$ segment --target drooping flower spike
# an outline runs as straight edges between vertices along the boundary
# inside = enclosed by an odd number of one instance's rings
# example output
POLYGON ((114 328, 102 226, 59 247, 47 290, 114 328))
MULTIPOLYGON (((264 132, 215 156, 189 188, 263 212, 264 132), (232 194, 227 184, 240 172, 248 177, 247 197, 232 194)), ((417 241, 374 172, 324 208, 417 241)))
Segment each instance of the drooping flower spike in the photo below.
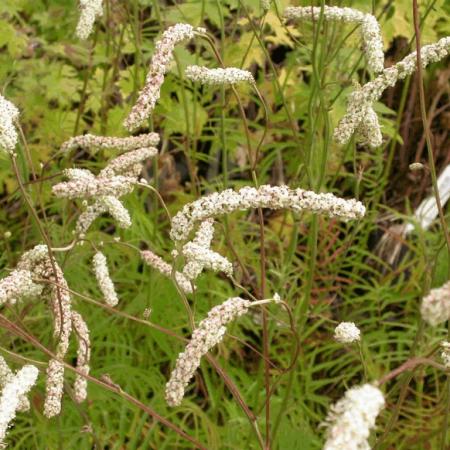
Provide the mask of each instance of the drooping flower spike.
MULTIPOLYGON (((349 96, 346 114, 340 121, 334 132, 334 137, 337 142, 343 145, 348 143, 354 133, 359 141, 366 142, 373 147, 381 145, 381 132, 376 114, 373 110, 373 104, 380 99, 383 93, 388 87, 392 87, 400 80, 404 79, 415 71, 417 67, 417 53, 413 52, 394 65, 383 70, 376 78, 357 89, 349 96)), ((446 37, 433 44, 423 46, 420 51, 423 69, 432 63, 438 62, 450 54, 450 37, 446 37)))
MULTIPOLYGON (((78 346, 86 350, 84 359, 81 358, 81 353, 79 353, 80 365, 80 370, 86 371, 89 360, 89 337, 86 325, 80 315, 72 310, 70 293, 68 284, 60 267, 56 261, 51 261, 48 250, 47 245, 37 245, 31 250, 22 255, 17 265, 17 271, 30 271, 33 282, 42 286, 40 295, 45 287, 50 292, 50 303, 54 318, 54 336, 59 338, 56 350, 56 358, 49 361, 47 369, 46 394, 44 405, 44 415, 49 418, 60 414, 64 385, 64 366, 62 362, 66 356, 73 326, 79 338, 83 337, 84 343, 78 346)), ((82 382, 78 381, 75 386, 78 390, 77 398, 81 399, 83 395, 82 382)))
POLYGON ((200 28, 195 28, 189 24, 179 23, 167 29, 163 34, 161 40, 156 42, 155 49, 148 72, 144 88, 142 89, 136 102, 124 123, 125 126, 130 132, 142 125, 145 120, 150 116, 160 96, 160 90, 163 83, 165 75, 173 58, 173 52, 176 45, 193 38, 196 32, 205 32, 200 28))
MULTIPOLYGON (((76 368, 84 375, 88 375, 91 367, 89 366, 90 360, 91 348, 89 330, 86 323, 80 314, 73 310, 72 315, 72 321, 78 343, 76 368)), ((87 381, 85 377, 77 373, 76 375, 74 386, 74 397, 76 402, 79 403, 83 402, 87 397, 87 381)))
POLYGON ((323 10, 324 20, 358 24, 360 26, 361 36, 364 43, 364 48, 369 67, 375 72, 381 72, 384 67, 384 62, 383 41, 379 24, 376 18, 371 14, 365 13, 356 9, 345 7, 324 6, 322 11, 320 7, 307 6, 303 7, 287 7, 284 13, 285 19, 310 20, 318 20, 323 10))
POLYGON ((169 235, 176 244, 187 240, 196 223, 231 213, 235 211, 257 208, 280 209, 289 209, 295 212, 309 211, 315 213, 319 213, 345 220, 359 219, 365 215, 365 208, 360 201, 353 200, 345 200, 330 193, 325 194, 308 191, 299 188, 293 189, 287 186, 277 186, 263 185, 258 188, 250 187, 245 187, 236 191, 229 189, 202 197, 195 201, 184 206, 175 216, 172 220, 172 227, 169 235))
POLYGON ((118 297, 113 283, 110 277, 108 268, 107 264, 107 260, 104 254, 98 251, 94 256, 93 261, 93 265, 95 276, 101 291, 107 304, 112 307, 116 306, 118 302, 118 297))
POLYGON ((160 139, 159 134, 152 132, 146 134, 142 134, 138 136, 122 137, 115 137, 99 136, 88 134, 72 137, 61 145, 61 151, 66 152, 80 147, 81 148, 88 149, 92 154, 102 149, 116 149, 122 151, 129 151, 147 147, 154 147, 159 144, 160 139))
POLYGON ((250 307, 271 302, 277 303, 281 301, 279 296, 277 295, 271 299, 252 302, 238 297, 229 298, 221 304, 211 309, 208 313, 207 317, 201 321, 198 327, 193 331, 191 339, 183 352, 179 354, 175 367, 171 374, 170 379, 166 385, 165 397, 169 406, 176 406, 180 404, 184 396, 185 389, 197 369, 200 365, 201 359, 210 349, 222 341, 225 334, 227 325, 237 318, 247 313, 250 307))

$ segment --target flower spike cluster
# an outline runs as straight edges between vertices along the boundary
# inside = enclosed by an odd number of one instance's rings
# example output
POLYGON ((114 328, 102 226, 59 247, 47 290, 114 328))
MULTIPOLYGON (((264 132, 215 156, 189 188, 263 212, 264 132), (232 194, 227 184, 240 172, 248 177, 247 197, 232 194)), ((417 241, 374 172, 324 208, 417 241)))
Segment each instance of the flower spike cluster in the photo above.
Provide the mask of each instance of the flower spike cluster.
MULTIPOLYGON (((15 300, 39 296, 44 293, 49 293, 50 303, 54 318, 54 336, 59 338, 56 350, 56 359, 50 360, 47 370, 46 395, 44 406, 44 416, 52 417, 60 413, 64 384, 64 364, 60 361, 65 358, 68 348, 73 326, 79 336, 86 336, 88 342, 88 334, 87 329, 80 315, 72 310, 71 297, 68 284, 60 267, 57 262, 51 259, 46 245, 38 245, 29 251, 23 254, 10 276, 0 281, 0 292, 3 296, 2 301, 11 303, 15 300), (27 283, 20 285, 13 284, 23 283, 24 279, 27 283), (78 323, 73 323, 74 319, 78 323)), ((3 374, 7 374, 6 370, 0 363, 0 380, 3 374)), ((86 366, 89 360, 88 354, 82 365, 86 366)), ((83 395, 77 395, 80 400, 83 395)))
MULTIPOLYGON (((171 279, 172 273, 172 266, 150 250, 141 251, 141 256, 144 262, 149 266, 155 269, 163 275, 171 279)), ((175 276, 177 284, 184 293, 189 294, 193 292, 192 285, 190 281, 183 273, 179 272, 175 272, 175 276)))
POLYGON ((368 439, 370 434, 370 430, 375 426, 376 419, 385 404, 384 396, 380 390, 371 384, 364 384, 364 385, 352 388, 345 393, 344 397, 331 407, 330 411, 326 420, 328 426, 326 443, 323 450, 356 450, 369 449, 368 439))
POLYGON ((174 242, 182 242, 187 240, 196 223, 205 221, 207 219, 222 216, 236 211, 254 208, 283 209, 289 209, 295 212, 310 211, 316 213, 320 213, 345 220, 358 219, 364 216, 365 208, 360 201, 353 200, 345 200, 330 193, 320 194, 298 188, 294 190, 287 186, 277 186, 263 185, 258 188, 244 187, 237 191, 230 189, 208 195, 184 206, 172 220, 170 235, 174 242))
POLYGON ((161 40, 156 42, 155 51, 150 64, 144 88, 142 89, 136 102, 124 123, 125 127, 130 131, 139 127, 151 114, 160 96, 160 90, 163 83, 165 75, 173 58, 173 52, 176 45, 182 42, 193 38, 196 31, 202 32, 202 29, 196 29, 189 24, 179 23, 167 29, 163 34, 161 40))
POLYGON ((160 139, 159 134, 152 132, 146 134, 142 134, 138 136, 122 137, 113 137, 99 136, 88 134, 72 137, 61 145, 61 151, 66 152, 79 148, 88 149, 92 154, 102 149, 116 149, 122 151, 129 151, 147 147, 154 147, 159 144, 160 139))
MULTIPOLYGON (((375 72, 381 72, 384 67, 384 61, 383 42, 380 27, 376 18, 371 14, 365 13, 356 9, 344 7, 323 6, 323 16, 326 20, 333 21, 338 21, 346 23, 354 23, 360 25, 361 34, 369 67, 375 72)), ((306 7, 287 7, 283 15, 287 19, 299 19, 318 20, 322 11, 321 7, 304 6, 306 7)))
POLYGON ((202 84, 211 85, 231 85, 243 82, 254 84, 255 82, 253 75, 249 71, 231 67, 227 68, 219 68, 211 69, 201 66, 194 65, 186 67, 185 74, 186 78, 194 82, 198 82, 202 84))
POLYGON ((98 251, 94 256, 93 261, 93 266, 95 275, 100 289, 103 294, 105 301, 109 306, 113 307, 117 305, 118 301, 118 297, 114 287, 114 285, 110 277, 108 268, 107 264, 107 260, 104 254, 98 251))
POLYGON ((423 320, 434 327, 450 319, 450 281, 449 281, 439 288, 432 289, 427 296, 423 298, 420 310, 423 320))
MULTIPOLYGON (((413 52, 394 65, 385 69, 374 79, 355 91, 349 96, 346 114, 340 121, 334 132, 334 137, 337 142, 344 145, 348 143, 352 135, 356 132, 357 138, 361 141, 366 142, 373 147, 381 145, 381 132, 376 114, 373 110, 373 104, 380 99, 385 89, 394 86, 398 80, 404 79, 415 71, 417 67, 417 53, 413 52)), ((423 68, 427 67, 429 64, 440 61, 450 53, 450 37, 446 37, 433 44, 423 46, 420 51, 422 64, 423 68)))
POLYGON ((79 0, 80 15, 76 30, 76 34, 79 38, 83 40, 87 39, 92 32, 95 21, 97 17, 101 17, 103 14, 102 0, 79 0))
POLYGON ((52 191, 58 197, 62 198, 91 200, 91 204, 86 203, 85 211, 79 216, 76 226, 76 233, 82 237, 95 219, 107 211, 117 222, 121 228, 128 228, 132 223, 128 212, 118 198, 124 195, 130 193, 138 182, 140 173, 143 167, 143 161, 156 155, 158 151, 152 147, 143 147, 125 153, 114 159, 96 176, 86 169, 66 169, 63 174, 70 180, 53 185, 52 191))
POLYGON ((226 330, 227 324, 246 313, 251 305, 251 302, 238 297, 234 297, 227 300, 223 303, 210 310, 206 318, 200 322, 199 326, 194 330, 190 341, 183 352, 179 356, 176 362, 176 365, 166 386, 165 397, 169 406, 176 406, 180 404, 184 396, 185 389, 200 364, 201 358, 213 347, 223 340, 226 330))
POLYGON ((12 420, 14 420, 16 413, 19 409, 24 397, 36 382, 38 375, 38 369, 34 366, 30 365, 26 365, 9 379, 3 388, 0 399, 0 447, 3 448, 7 445, 4 442, 7 430, 12 420))
POLYGON ((61 409, 61 401, 63 393, 64 371, 64 366, 58 359, 63 359, 67 352, 69 345, 69 341, 72 330, 72 317, 71 298, 68 286, 61 269, 56 261, 51 262, 46 245, 39 245, 23 255, 18 264, 19 269, 30 270, 36 278, 50 281, 50 301, 54 317, 54 335, 59 336, 59 340, 56 350, 56 354, 57 358, 50 361, 47 370, 46 395, 44 406, 44 415, 49 418, 59 414, 61 409))
POLYGON ((0 148, 4 150, 9 153, 13 153, 18 141, 18 137, 14 122, 18 119, 19 115, 19 110, 14 104, 7 100, 0 94, 0 148))

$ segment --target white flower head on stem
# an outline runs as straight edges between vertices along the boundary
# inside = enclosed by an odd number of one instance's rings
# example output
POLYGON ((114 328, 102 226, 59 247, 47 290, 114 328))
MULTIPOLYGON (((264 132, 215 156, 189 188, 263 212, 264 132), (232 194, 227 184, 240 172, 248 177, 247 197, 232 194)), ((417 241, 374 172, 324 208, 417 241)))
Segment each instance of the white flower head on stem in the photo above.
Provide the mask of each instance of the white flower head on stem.
POLYGON ((0 94, 0 148, 11 154, 13 153, 18 141, 18 137, 16 129, 14 122, 18 119, 19 115, 19 110, 14 104, 7 100, 0 94))
POLYGON ((0 446, 5 447, 4 439, 5 440, 7 430, 11 422, 15 418, 16 412, 23 401, 24 396, 29 392, 32 387, 36 382, 38 375, 38 370, 35 366, 27 365, 21 369, 11 378, 8 381, 3 388, 0 399, 0 446))
POLYGON ((376 419, 385 404, 384 396, 380 390, 371 384, 364 384, 364 385, 352 388, 345 393, 344 397, 331 407, 326 421, 327 427, 327 439, 323 450, 356 450, 369 449, 368 439, 370 434, 370 430, 374 428, 376 419))
POLYGON ((420 310, 423 320, 434 327, 450 319, 450 280, 441 287, 437 288, 431 290, 428 295, 423 298, 420 310))
POLYGON ((334 335, 334 339, 340 343, 347 344, 360 341, 360 331, 358 327, 352 322, 342 322, 335 328, 334 335))

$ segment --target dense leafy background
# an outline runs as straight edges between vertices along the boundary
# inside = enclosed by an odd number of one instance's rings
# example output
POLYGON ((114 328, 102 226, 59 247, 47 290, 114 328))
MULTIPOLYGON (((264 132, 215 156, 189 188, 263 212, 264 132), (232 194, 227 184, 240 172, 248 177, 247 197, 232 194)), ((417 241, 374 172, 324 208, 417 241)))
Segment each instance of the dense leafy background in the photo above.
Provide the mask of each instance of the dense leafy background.
MULTIPOLYGON (((371 77, 361 56, 359 33, 351 27, 328 23, 319 31, 310 24, 286 27, 278 18, 289 2, 277 0, 265 16, 258 0, 191 0, 185 1, 105 0, 105 14, 87 43, 78 41, 74 35, 78 14, 76 0, 2 0, 0 4, 0 88, 20 108, 22 126, 42 182, 28 187, 35 202, 39 193, 46 207, 46 228, 55 247, 69 244, 79 205, 52 197, 50 188, 66 167, 102 168, 112 152, 99 152, 94 158, 80 151, 61 158, 59 145, 73 135, 85 133, 126 136, 122 123, 144 81, 155 39, 167 26, 181 21, 208 28, 226 65, 251 69, 271 113, 258 167, 259 182, 305 187, 361 199, 369 210, 365 219, 354 225, 310 216, 294 217, 289 213, 267 213, 268 293, 279 292, 293 309, 301 341, 300 357, 292 373, 281 373, 291 362, 293 341, 284 311, 270 307, 270 356, 276 367, 271 375, 279 382, 272 398, 273 422, 277 427, 274 449, 318 449, 323 444, 323 428, 319 427, 329 407, 348 387, 360 383, 364 376, 357 348, 343 348, 331 339, 337 320, 355 321, 364 334, 363 350, 371 380, 378 378, 407 359, 419 330, 415 354, 428 354, 445 335, 445 329, 422 328, 418 315, 419 298, 432 286, 440 286, 448 277, 449 261, 439 224, 427 232, 417 229, 406 241, 391 232, 430 191, 429 172, 409 173, 408 165, 415 161, 427 162, 415 76, 387 92, 377 107, 386 137, 383 147, 372 151, 352 144, 342 149, 331 140, 332 129, 345 110, 345 99, 354 81, 365 82, 371 77), (391 263, 390 256, 400 247, 402 256, 391 263)), ((162 97, 147 128, 161 133, 159 160, 148 164, 145 176, 160 191, 172 214, 202 193, 250 183, 244 129, 235 100, 230 91, 195 86, 182 78, 184 67, 193 63, 217 67, 214 55, 201 40, 177 49, 175 61, 163 87, 162 97)), ((90 327, 93 344, 92 371, 98 377, 107 374, 126 391, 163 414, 212 449, 258 449, 250 424, 214 370, 205 362, 181 408, 169 409, 164 403, 164 385, 183 344, 145 325, 108 312, 76 296, 73 300, 90 327)), ((21 414, 9 434, 10 449, 161 449, 190 448, 189 444, 110 392, 89 384, 89 402, 78 407, 66 396, 61 417, 49 421, 42 416, 43 379, 33 393, 31 414, 21 414)), ((186 312, 172 283, 142 264, 136 251, 113 242, 113 235, 137 246, 148 247, 167 258, 171 249, 167 221, 159 203, 147 190, 128 196, 126 203, 132 213, 133 227, 127 231, 116 230, 108 217, 97 223, 88 238, 103 243, 120 297, 119 311, 141 319, 146 308, 152 308, 150 321, 188 336, 186 312)), ((448 449, 441 439, 448 380, 435 370, 426 368, 414 372, 399 417, 378 447, 386 449, 448 449)), ((259 356, 242 344, 242 340, 261 350, 261 327, 258 315, 242 318, 228 330, 231 335, 215 350, 218 360, 240 389, 248 405, 258 414, 264 404, 263 365, 259 356)), ((2 240, 1 266, 5 275, 23 251, 40 242, 39 234, 18 191, 7 156, 0 157, 0 232, 11 231, 12 238, 2 240)), ((238 272, 238 280, 252 291, 259 280, 259 229, 255 216, 238 213, 222 222, 225 232, 217 233, 215 248, 230 257, 237 254, 251 276, 238 272)), ((326 3, 351 6, 380 16, 388 65, 414 49, 411 1, 366 1, 326 3)), ((444 62, 430 67, 424 79, 438 170, 449 163, 448 65, 444 62)), ((86 244, 66 254, 60 260, 72 289, 91 298, 101 299, 91 271, 92 248, 86 244)), ((202 275, 194 302, 196 321, 227 297, 239 294, 226 279, 209 273, 202 275)), ((423 43, 430 43, 450 33, 448 1, 421 1, 423 43)), ((18 305, 7 313, 16 318, 51 348, 51 320, 44 300, 32 305, 18 305)), ((249 119, 252 146, 262 137, 266 123, 262 104, 248 87, 238 89, 249 119)), ((45 362, 45 356, 10 333, 2 333, 1 347, 45 362)), ((387 430, 398 400, 399 385, 394 382, 387 386, 387 407, 378 420, 378 438, 387 430)), ((19 159, 26 180, 30 172, 24 159, 19 159)), ((260 428, 264 426, 264 413, 259 413, 260 428)))

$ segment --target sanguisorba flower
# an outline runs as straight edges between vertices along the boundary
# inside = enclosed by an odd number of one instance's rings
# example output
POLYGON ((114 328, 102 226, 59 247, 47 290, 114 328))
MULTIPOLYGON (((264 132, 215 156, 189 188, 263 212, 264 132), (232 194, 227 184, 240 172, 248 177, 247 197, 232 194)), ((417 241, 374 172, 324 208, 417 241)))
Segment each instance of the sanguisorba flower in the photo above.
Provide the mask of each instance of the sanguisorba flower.
MULTIPOLYGON (((183 268, 183 273, 189 280, 193 281, 201 274, 204 269, 209 269, 215 271, 222 271, 230 277, 233 272, 233 267, 231 262, 226 258, 214 251, 210 248, 214 233, 214 219, 207 219, 200 224, 196 232, 193 240, 183 245, 181 252, 185 258, 186 262, 183 268)), ((175 256, 178 251, 174 251, 175 256)))
POLYGON ((334 329, 334 339, 340 343, 347 344, 355 342, 360 341, 360 331, 358 327, 352 322, 342 322, 334 329))
POLYGON ((211 69, 201 66, 194 65, 186 67, 185 74, 186 78, 194 82, 198 82, 202 84, 211 85, 231 85, 244 82, 254 84, 255 82, 253 75, 248 71, 233 67, 223 68, 217 68, 211 69))
POLYGON ((176 406, 180 404, 184 396, 185 389, 200 364, 202 357, 213 347, 223 340, 226 330, 227 324, 238 317, 246 313, 251 305, 251 302, 238 297, 234 297, 227 300, 223 303, 210 310, 206 318, 200 322, 199 326, 193 331, 191 339, 184 351, 178 357, 175 368, 172 372, 170 379, 166 386, 165 398, 169 406, 176 406))
POLYGON ((380 26, 376 18, 371 14, 365 13, 356 9, 345 7, 324 6, 322 11, 321 7, 306 6, 304 7, 287 7, 283 15, 287 19, 295 19, 300 20, 305 19, 314 20, 318 20, 322 12, 325 20, 357 24, 360 26, 361 36, 364 43, 365 51, 369 67, 375 72, 381 72, 384 67, 384 60, 383 43, 380 26))
POLYGON ((73 137, 68 140, 61 145, 61 151, 66 152, 78 148, 88 149, 92 153, 102 149, 116 149, 122 151, 129 151, 147 147, 154 147, 159 144, 160 139, 159 134, 153 132, 149 133, 143 134, 137 136, 121 137, 100 136, 89 134, 81 135, 73 137))
POLYGON ((107 304, 112 307, 116 306, 118 302, 118 297, 113 283, 110 277, 107 262, 106 256, 101 252, 97 252, 94 256, 93 261, 93 267, 96 278, 101 291, 107 304))
POLYGON ((327 428, 327 439, 323 450, 360 450, 364 449, 369 450, 368 439, 370 435, 370 430, 374 428, 376 419, 385 404, 384 396, 378 388, 370 384, 364 384, 364 385, 352 388, 345 393, 344 397, 331 407, 326 420, 327 428))
POLYGON ((6 446, 4 442, 7 430, 10 425, 11 421, 15 418, 16 412, 23 401, 23 396, 29 392, 32 387, 36 382, 38 375, 38 370, 35 366, 27 365, 21 369, 6 383, 2 391, 0 399, 0 445, 3 449, 6 446))
MULTIPOLYGON (((378 139, 374 139, 370 145, 375 146, 380 145, 380 133, 378 121, 375 119, 371 110, 373 104, 380 99, 385 89, 394 86, 399 81, 414 73, 417 67, 417 53, 413 52, 394 65, 385 69, 373 80, 367 83, 350 94, 348 101, 347 110, 346 114, 340 121, 334 132, 334 137, 337 142, 341 144, 347 144, 355 131, 359 140, 367 140, 367 135, 378 136, 378 139)), ((422 64, 424 68, 430 64, 441 60, 450 54, 450 37, 446 37, 433 44, 423 46, 420 51, 422 64)))
POLYGON ((19 115, 19 110, 14 104, 7 100, 0 94, 0 149, 2 149, 9 153, 13 153, 18 141, 18 137, 16 129, 14 122, 18 119, 19 115))
POLYGON ((78 342, 77 359, 76 368, 82 373, 76 375, 74 386, 74 397, 76 402, 79 403, 83 402, 87 396, 87 379, 84 375, 88 375, 90 370, 89 362, 90 362, 91 347, 89 330, 86 323, 80 314, 75 311, 72 311, 72 321, 78 342))
POLYGON ((196 223, 205 221, 207 219, 222 216, 236 211, 254 208, 283 209, 289 209, 295 212, 309 211, 315 213, 319 213, 345 220, 359 219, 365 215, 365 208, 362 203, 353 199, 347 200, 337 197, 330 193, 316 193, 298 188, 294 190, 287 186, 277 186, 263 185, 258 188, 250 187, 245 187, 236 191, 229 189, 202 197, 191 203, 186 204, 173 218, 170 236, 174 242, 179 243, 187 240, 196 223))
POLYGON ((95 21, 97 17, 101 17, 103 15, 103 11, 102 0, 79 0, 80 15, 76 30, 76 34, 79 38, 83 40, 87 39, 92 32, 95 21))
POLYGON ((165 75, 173 58, 173 52, 176 45, 182 42, 193 38, 196 31, 202 32, 204 29, 197 29, 188 24, 180 23, 167 29, 163 34, 161 40, 157 41, 146 79, 145 86, 141 91, 137 100, 130 113, 124 123, 125 127, 131 131, 139 127, 151 114, 160 96, 160 90, 163 83, 165 75))
POLYGON ((125 153, 111 160, 105 168, 96 176, 86 169, 66 169, 63 174, 70 180, 53 185, 52 191, 59 198, 78 198, 84 200, 85 211, 79 217, 76 224, 76 233, 82 238, 94 220, 103 213, 108 212, 117 222, 120 228, 128 228, 131 224, 131 216, 118 198, 131 192, 139 181, 139 175, 143 167, 143 161, 154 156, 159 152, 153 147, 143 147, 125 153), (91 205, 87 201, 92 201, 91 205))
POLYGON ((434 327, 450 319, 450 280, 442 286, 431 290, 428 295, 423 298, 420 309, 421 315, 424 321, 434 327))

